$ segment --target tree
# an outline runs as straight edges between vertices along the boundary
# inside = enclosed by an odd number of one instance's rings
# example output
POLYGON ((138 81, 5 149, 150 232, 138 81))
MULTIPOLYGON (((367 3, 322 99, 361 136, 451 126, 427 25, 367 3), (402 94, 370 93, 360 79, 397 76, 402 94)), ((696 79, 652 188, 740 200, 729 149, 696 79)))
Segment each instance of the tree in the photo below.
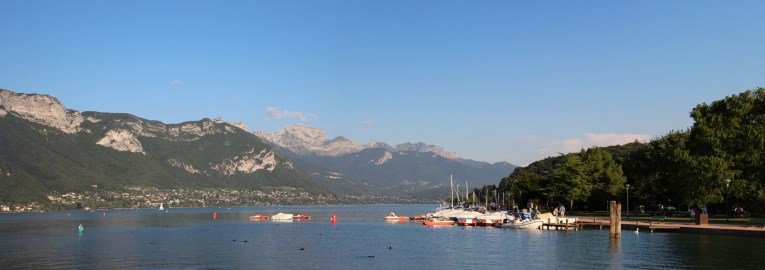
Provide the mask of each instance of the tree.
POLYGON ((621 165, 617 164, 610 153, 599 147, 593 147, 579 153, 583 158, 587 176, 589 176, 595 192, 606 199, 613 199, 620 195, 625 188, 626 178, 623 173, 621 165))
POLYGON ((588 174, 587 169, 581 158, 577 153, 564 156, 562 163, 558 164, 552 174, 552 185, 547 195, 551 198, 558 199, 568 200, 570 209, 573 209, 573 202, 576 200, 586 200, 590 195, 594 186, 591 180, 591 176, 588 174))

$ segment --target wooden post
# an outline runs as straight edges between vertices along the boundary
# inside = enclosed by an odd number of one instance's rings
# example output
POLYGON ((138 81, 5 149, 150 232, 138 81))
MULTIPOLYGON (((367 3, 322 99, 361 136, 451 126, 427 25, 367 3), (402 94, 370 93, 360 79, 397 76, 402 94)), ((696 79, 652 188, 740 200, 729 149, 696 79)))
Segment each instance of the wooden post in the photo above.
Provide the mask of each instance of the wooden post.
POLYGON ((621 237, 621 204, 614 201, 610 201, 610 237, 621 237))

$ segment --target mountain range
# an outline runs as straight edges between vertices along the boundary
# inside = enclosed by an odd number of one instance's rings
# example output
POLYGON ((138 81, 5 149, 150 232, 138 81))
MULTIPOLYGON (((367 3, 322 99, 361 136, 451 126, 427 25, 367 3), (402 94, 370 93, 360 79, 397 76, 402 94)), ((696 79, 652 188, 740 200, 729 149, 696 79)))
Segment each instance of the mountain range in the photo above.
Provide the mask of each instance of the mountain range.
POLYGON ((451 175, 463 182, 467 179, 470 184, 477 186, 496 183, 496 179, 500 179, 517 166, 504 162, 490 163, 460 158, 456 153, 447 151, 443 147, 422 143, 404 143, 393 146, 382 142, 373 141, 366 144, 357 143, 341 136, 329 139, 321 128, 298 125, 290 125, 274 133, 255 131, 255 135, 272 144, 276 150, 294 160, 297 168, 311 172, 313 175, 362 187, 376 193, 405 193, 416 196, 425 196, 438 197, 448 193, 449 180, 451 175))
POLYGON ((258 132, 250 133, 242 123, 209 118, 175 124, 168 124, 123 113, 81 112, 67 108, 57 99, 48 95, 18 93, 0 88, 0 186, 0 202, 42 201, 52 192, 85 191, 95 184, 107 190, 136 185, 164 188, 182 187, 205 188, 211 187, 256 189, 285 187, 319 193, 375 193, 405 193, 412 196, 429 196, 431 191, 441 197, 450 173, 462 180, 467 179, 476 185, 494 183, 511 172, 516 167, 508 163, 489 163, 463 159, 441 147, 420 143, 407 143, 394 146, 378 142, 360 144, 343 137, 328 139, 322 129, 294 124, 276 133, 258 132))

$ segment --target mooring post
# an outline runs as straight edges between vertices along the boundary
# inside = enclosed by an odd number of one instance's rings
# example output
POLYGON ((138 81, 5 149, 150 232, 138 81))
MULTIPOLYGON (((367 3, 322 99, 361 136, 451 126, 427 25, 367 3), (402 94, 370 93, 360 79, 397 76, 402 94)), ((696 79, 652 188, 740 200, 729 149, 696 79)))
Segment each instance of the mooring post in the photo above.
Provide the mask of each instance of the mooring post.
POLYGON ((610 201, 610 237, 621 237, 621 204, 614 201, 610 201))

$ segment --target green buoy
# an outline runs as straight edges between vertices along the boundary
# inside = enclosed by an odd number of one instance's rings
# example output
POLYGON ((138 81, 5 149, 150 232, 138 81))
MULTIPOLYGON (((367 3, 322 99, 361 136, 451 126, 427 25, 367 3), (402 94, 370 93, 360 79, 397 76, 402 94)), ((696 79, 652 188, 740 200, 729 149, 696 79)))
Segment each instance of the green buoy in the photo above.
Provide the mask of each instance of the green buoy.
POLYGON ((84 226, 83 228, 82 224, 80 224, 77 229, 78 234, 79 233, 83 233, 84 231, 84 226))

